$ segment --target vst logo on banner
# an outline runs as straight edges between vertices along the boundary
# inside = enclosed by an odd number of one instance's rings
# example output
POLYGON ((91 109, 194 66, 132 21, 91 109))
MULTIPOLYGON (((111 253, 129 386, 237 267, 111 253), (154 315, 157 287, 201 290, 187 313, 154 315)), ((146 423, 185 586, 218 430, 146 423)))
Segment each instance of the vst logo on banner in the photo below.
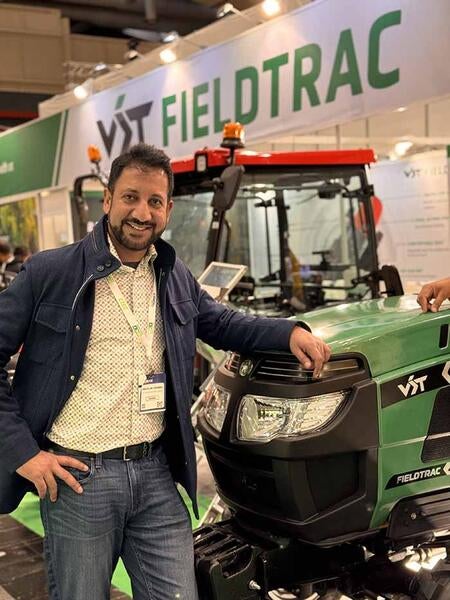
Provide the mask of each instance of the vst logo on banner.
POLYGON ((103 143, 109 157, 110 157, 116 140, 120 136, 120 145, 117 153, 121 153, 127 150, 132 143, 145 141, 144 128, 144 119, 149 116, 153 103, 152 101, 137 105, 127 109, 120 110, 125 102, 126 95, 122 94, 117 99, 114 112, 109 126, 106 126, 103 120, 97 120, 97 126, 103 143), (118 126, 121 132, 118 135, 118 126))

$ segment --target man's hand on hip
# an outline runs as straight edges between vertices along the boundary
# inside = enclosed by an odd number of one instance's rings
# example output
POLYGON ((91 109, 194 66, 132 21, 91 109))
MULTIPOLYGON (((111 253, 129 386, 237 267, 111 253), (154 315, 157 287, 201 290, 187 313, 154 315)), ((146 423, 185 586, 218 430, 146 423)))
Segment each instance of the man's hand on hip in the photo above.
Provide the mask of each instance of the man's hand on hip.
POLYGON ((17 473, 34 484, 41 499, 45 498, 47 491, 51 501, 55 502, 57 498, 57 485, 55 476, 62 480, 77 493, 82 493, 83 489, 70 472, 63 468, 63 466, 76 468, 82 471, 86 471, 90 468, 86 464, 70 456, 59 455, 44 451, 41 451, 16 470, 17 473))
POLYGON ((306 330, 297 326, 292 331, 289 342, 291 352, 295 355, 303 366, 308 369, 313 368, 314 370, 313 374, 316 378, 320 376, 324 364, 329 360, 331 353, 330 347, 323 341, 306 330))
POLYGON ((450 278, 447 278, 431 282, 423 286, 417 298, 417 301, 420 305, 423 312, 431 311, 433 312, 437 312, 442 304, 446 299, 450 299, 450 278), (430 302, 434 299, 433 303, 430 302))

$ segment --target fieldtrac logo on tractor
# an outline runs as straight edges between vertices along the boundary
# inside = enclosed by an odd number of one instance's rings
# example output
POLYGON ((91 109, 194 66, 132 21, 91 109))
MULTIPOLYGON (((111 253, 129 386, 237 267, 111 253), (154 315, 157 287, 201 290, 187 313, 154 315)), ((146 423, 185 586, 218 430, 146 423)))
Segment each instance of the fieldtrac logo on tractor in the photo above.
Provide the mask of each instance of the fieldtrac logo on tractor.
POLYGON ((414 374, 409 376, 406 386, 401 384, 396 387, 401 391, 405 398, 409 395, 412 396, 419 392, 420 393, 425 391, 425 383, 428 377, 428 375, 421 376, 414 379, 414 374))
POLYGON ((121 153, 125 152, 130 147, 133 137, 133 129, 132 124, 136 124, 137 137, 139 142, 144 142, 144 119, 149 116, 154 101, 152 101, 121 111, 125 98, 125 94, 121 94, 117 99, 115 107, 115 113, 108 131, 102 119, 97 121, 97 125, 104 145, 108 155, 110 158, 119 125, 123 134, 121 153))

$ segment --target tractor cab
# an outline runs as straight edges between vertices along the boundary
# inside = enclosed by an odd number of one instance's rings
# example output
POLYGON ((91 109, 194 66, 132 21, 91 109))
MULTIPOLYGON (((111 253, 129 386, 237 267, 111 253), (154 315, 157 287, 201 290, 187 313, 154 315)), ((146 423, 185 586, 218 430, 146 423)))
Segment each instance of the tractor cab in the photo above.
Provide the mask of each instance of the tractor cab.
MULTIPOLYGON (((197 277, 212 260, 248 265, 247 275, 230 296, 230 302, 239 308, 270 315, 287 315, 345 301, 379 297, 381 279, 377 255, 377 241, 381 235, 375 229, 383 208, 367 178, 367 169, 375 160, 373 150, 352 150, 305 152, 273 152, 261 153, 245 150, 241 141, 243 133, 239 125, 227 124, 221 149, 201 149, 194 156, 173 161, 175 180, 174 200, 176 207, 164 236, 175 248, 178 254, 197 277)), ((402 294, 398 273, 390 272, 386 290, 402 294)))

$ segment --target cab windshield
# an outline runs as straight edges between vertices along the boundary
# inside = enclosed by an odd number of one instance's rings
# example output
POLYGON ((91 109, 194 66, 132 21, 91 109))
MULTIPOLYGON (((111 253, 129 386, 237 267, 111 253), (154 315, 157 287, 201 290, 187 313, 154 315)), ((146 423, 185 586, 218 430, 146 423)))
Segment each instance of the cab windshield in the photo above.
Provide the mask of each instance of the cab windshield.
POLYGON ((212 259, 248 265, 247 275, 254 286, 254 296, 261 299, 278 297, 294 304, 297 309, 306 309, 355 297, 363 297, 368 291, 367 287, 363 289, 356 283, 362 276, 377 268, 376 257, 369 239, 366 207, 369 199, 365 190, 365 174, 361 168, 339 168, 334 169, 298 170, 273 170, 245 171, 235 203, 226 214, 226 221, 220 235, 219 256, 207 258, 207 243, 212 217, 212 191, 202 191, 199 187, 183 188, 184 193, 174 197, 175 204, 170 223, 164 237, 173 244, 177 252, 197 277, 212 259))

